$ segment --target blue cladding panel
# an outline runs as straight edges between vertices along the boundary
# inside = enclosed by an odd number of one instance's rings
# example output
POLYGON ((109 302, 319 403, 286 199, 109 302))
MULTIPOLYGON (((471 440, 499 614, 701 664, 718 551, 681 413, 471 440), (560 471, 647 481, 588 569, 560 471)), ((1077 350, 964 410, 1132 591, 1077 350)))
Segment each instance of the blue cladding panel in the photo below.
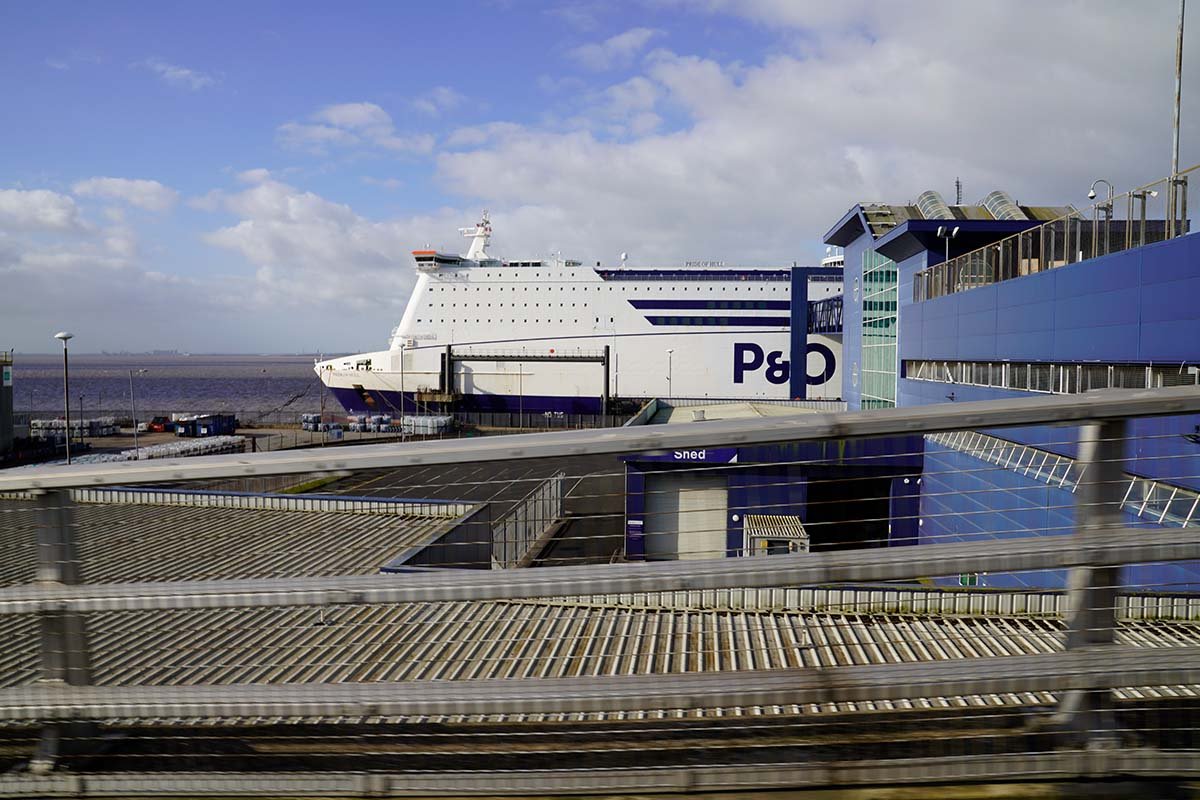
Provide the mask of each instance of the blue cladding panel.
POLYGON ((626 527, 625 542, 627 558, 631 560, 641 560, 645 559, 644 522, 645 490, 645 477, 642 471, 631 465, 626 465, 626 527))
MULTIPOLYGON (((1132 435, 1136 443, 1127 455, 1131 459, 1127 471, 1141 476, 1153 478, 1200 491, 1200 445, 1193 444, 1183 436, 1196 432, 1200 422, 1199 414, 1133 420, 1132 435)), ((964 385, 902 379, 899 383, 900 406, 908 406, 947 402, 947 395, 953 393, 956 402, 1039 396, 1026 392, 964 385)), ((990 430, 986 432, 1001 438, 1042 449, 1072 458, 1077 458, 1078 427, 1038 426, 990 430)))
POLYGON ((918 545, 920 533, 919 522, 921 490, 922 481, 918 474, 892 478, 891 483, 889 501, 889 533, 888 542, 889 546, 918 545))
MULTIPOLYGON (((901 304, 899 350, 902 359, 1148 362, 1200 359, 1200 235, 1192 235, 916 304, 911 303, 912 268, 902 268, 901 304)), ((846 360, 854 360, 853 351, 846 347, 846 360)))
MULTIPOLYGON (((921 501, 922 522, 920 539, 922 543, 940 543, 1029 536, 1066 535, 1073 529, 1074 494, 984 462, 967 455, 930 444, 926 452, 921 501)), ((1137 565, 1123 569, 1122 583, 1132 588, 1158 589, 1168 591, 1195 591, 1200 588, 1200 563, 1185 563, 1137 565)), ((988 575, 983 582, 988 586, 1002 588, 1065 587, 1065 571, 1058 570, 988 575)), ((1130 515, 1126 515, 1126 524, 1139 527, 1145 524, 1130 515)), ((970 564, 963 564, 962 572, 971 572, 970 564)), ((953 583, 956 579, 952 576, 942 582, 953 583)))

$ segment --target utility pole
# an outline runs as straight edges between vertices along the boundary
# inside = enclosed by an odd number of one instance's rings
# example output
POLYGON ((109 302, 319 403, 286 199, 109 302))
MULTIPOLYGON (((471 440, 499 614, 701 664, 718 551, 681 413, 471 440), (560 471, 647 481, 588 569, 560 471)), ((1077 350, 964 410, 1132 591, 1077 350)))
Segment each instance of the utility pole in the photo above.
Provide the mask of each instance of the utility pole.
POLYGON ((1185 180, 1179 177, 1179 150, 1180 130, 1184 28, 1186 0, 1180 0, 1175 67, 1175 92, 1173 108, 1173 135, 1171 169, 1168 184, 1167 210, 1168 222, 1167 237, 1172 238, 1182 231, 1177 230, 1176 223, 1180 216, 1180 189, 1186 185, 1185 180))

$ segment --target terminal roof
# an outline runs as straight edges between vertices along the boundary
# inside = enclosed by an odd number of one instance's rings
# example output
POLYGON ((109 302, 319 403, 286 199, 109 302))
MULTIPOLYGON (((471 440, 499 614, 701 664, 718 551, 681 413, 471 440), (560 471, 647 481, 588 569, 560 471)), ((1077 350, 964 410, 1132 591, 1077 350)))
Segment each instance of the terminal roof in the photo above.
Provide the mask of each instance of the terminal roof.
MULTIPOLYGON (((824 244, 845 247, 865 233, 870 233, 873 239, 881 240, 907 223, 918 222, 931 225, 934 232, 939 225, 966 226, 980 232, 1013 233, 1036 224, 1078 212, 1071 206, 1058 207, 1046 206, 1018 206, 1027 218, 1017 223, 999 220, 983 205, 963 205, 949 206, 953 219, 925 219, 917 205, 901 205, 878 203, 859 203, 852 207, 823 237, 824 244)), ((911 228, 914 232, 924 228, 911 228)))

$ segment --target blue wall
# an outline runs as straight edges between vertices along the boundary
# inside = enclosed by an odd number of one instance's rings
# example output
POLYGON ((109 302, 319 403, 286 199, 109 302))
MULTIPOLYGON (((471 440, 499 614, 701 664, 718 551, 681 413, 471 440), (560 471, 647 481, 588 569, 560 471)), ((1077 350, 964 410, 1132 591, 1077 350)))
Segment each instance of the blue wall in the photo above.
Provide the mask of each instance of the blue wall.
POLYGON ((634 561, 645 557, 644 528, 646 475, 656 470, 703 468, 706 474, 726 476, 728 493, 727 526, 727 556, 740 556, 744 538, 744 517, 746 513, 795 515, 808 522, 808 492, 810 473, 819 467, 822 480, 847 479, 863 476, 892 476, 888 507, 891 541, 900 544, 915 544, 918 482, 922 461, 923 438, 919 436, 803 442, 737 448, 735 461, 695 462, 664 461, 662 457, 641 454, 625 457, 626 556, 634 561))
POLYGON ((1200 236, 1195 234, 919 303, 912 303, 913 274, 924 266, 917 257, 900 264, 901 302, 899 345, 901 359, 1145 362, 1200 361, 1200 236))
MULTIPOLYGON (((921 497, 921 543, 942 543, 1023 537, 1033 535, 1062 535, 1072 532, 1074 521, 1074 494, 979 460, 967 454, 930 444, 926 452, 921 497)), ((1139 565, 1123 568, 1122 583, 1132 590, 1140 588, 1164 591, 1200 591, 1200 565, 1195 562, 1178 563, 1139 565)), ((1065 587, 1065 570, 988 575, 984 580, 984 585, 1001 588, 1065 587)), ((1124 522, 1131 527, 1148 527, 1146 522, 1126 513, 1124 522)), ((970 564, 963 564, 962 572, 972 571, 970 564)), ((938 582, 956 583, 954 576, 938 582)))
POLYGON ((874 242, 869 234, 864 234, 844 248, 844 260, 843 315, 842 396, 851 411, 861 408, 861 374, 862 360, 861 356, 862 296, 862 255, 874 242))
MULTIPOLYGON (((901 361, 913 359, 1046 361, 1050 362, 1200 362, 1200 235, 1195 234, 919 303, 912 303, 912 275, 925 264, 919 256, 900 263, 901 285, 898 349, 901 361)), ((1200 447, 1182 438, 1200 425, 1200 414, 1133 421, 1130 472, 1200 490, 1200 447)), ((901 406, 946 402, 952 392, 956 401, 1031 397, 1030 392, 900 379, 897 398, 901 406)), ((1076 458, 1077 428, 1040 428, 996 430, 995 435, 1076 458)), ((847 349, 844 359, 854 358, 847 349)))
MULTIPOLYGON (((940 359, 960 361, 1125 362, 1200 362, 1200 235, 1189 236, 919 303, 912 303, 912 275, 925 266, 920 256, 900 263, 899 359, 940 359)), ((1073 494, 960 453, 927 445, 921 500, 922 542, 1067 533, 1073 528, 1073 494)), ((1128 472, 1200 490, 1200 447, 1182 438, 1200 425, 1200 415, 1133 420, 1128 472)), ((1032 392, 899 379, 898 403, 907 406, 958 401, 1032 397, 1032 392)), ((1124 582, 1170 591, 1200 589, 1200 565, 1191 562, 1126 567, 1124 582)), ((1040 426, 989 431, 994 435, 1076 458, 1079 428, 1040 426)), ((988 576, 987 585, 1009 587, 1036 585, 1063 586, 1063 572, 988 576)), ((1147 524, 1127 513, 1127 524, 1140 527, 1147 524)))

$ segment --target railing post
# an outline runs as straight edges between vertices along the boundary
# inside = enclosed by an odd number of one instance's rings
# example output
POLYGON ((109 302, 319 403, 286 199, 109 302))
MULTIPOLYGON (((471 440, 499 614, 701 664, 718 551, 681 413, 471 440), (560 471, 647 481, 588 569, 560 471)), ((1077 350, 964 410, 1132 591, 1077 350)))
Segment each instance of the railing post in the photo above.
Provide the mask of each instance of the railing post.
MULTIPOLYGON (((69 504, 69 490, 55 490, 38 496, 40 523, 38 528, 37 581, 43 585, 74 585, 82 582, 76 549, 75 530, 69 504)), ((53 609, 40 612, 41 680, 62 682, 71 685, 87 685, 91 683, 90 662, 84 621, 78 612, 53 609)))
MULTIPOLYGON (((1123 488, 1127 482, 1124 472, 1124 451, 1127 428, 1126 420, 1112 420, 1080 426, 1079 466, 1082 470, 1075 496, 1076 529, 1074 538, 1082 544, 1090 533, 1122 527, 1123 488)), ((1080 565, 1070 570, 1066 648, 1072 650, 1113 644, 1115 640, 1117 595, 1121 568, 1080 565)), ((1060 701, 1060 711, 1072 736, 1078 743, 1091 747, 1115 746, 1117 737, 1116 725, 1112 708, 1112 692, 1107 690, 1075 690, 1066 693, 1060 701)))
MULTIPOLYGON (((89 685, 92 681, 89 649, 85 621, 81 612, 62 608, 46 607, 38 613, 41 681, 76 686, 89 685)), ((37 496, 38 512, 36 582, 42 586, 74 585, 82 582, 69 490, 55 490, 37 496)), ((43 730, 37 751, 29 766, 32 772, 41 773, 50 771, 59 757, 69 751, 78 751, 96 732, 93 725, 76 723, 52 723, 43 730)))

